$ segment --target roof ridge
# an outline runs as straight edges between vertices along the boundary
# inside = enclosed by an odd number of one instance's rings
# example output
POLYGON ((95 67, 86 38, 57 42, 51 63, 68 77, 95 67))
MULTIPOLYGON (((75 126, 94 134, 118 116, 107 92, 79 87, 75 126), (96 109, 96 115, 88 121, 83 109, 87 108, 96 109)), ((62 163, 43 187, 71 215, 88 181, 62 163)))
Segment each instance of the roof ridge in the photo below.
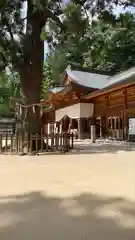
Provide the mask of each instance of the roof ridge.
POLYGON ((127 73, 132 73, 133 69, 135 73, 135 67, 133 67, 128 69, 115 74, 109 77, 109 81, 110 80, 115 77, 118 77, 126 73, 129 74, 127 73))
POLYGON ((111 74, 106 71, 95 70, 87 68, 76 67, 72 66, 71 69, 71 71, 78 71, 92 73, 94 74, 105 75, 109 77, 113 76, 113 74, 111 74))
POLYGON ((72 69, 72 72, 76 71, 79 72, 86 73, 90 74, 97 75, 105 76, 109 78, 111 77, 113 77, 102 73, 89 71, 90 72, 86 71, 76 70, 72 69))

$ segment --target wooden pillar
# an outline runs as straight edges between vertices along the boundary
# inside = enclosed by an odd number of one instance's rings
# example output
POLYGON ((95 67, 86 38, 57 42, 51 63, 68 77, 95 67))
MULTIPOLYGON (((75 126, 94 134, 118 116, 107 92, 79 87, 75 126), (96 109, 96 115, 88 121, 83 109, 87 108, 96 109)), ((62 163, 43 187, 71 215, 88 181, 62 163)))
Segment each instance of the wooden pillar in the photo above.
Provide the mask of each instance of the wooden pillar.
POLYGON ((92 143, 95 143, 96 139, 96 129, 95 122, 96 124, 96 120, 93 116, 91 123, 91 139, 92 143))
POLYGON ((120 126, 120 116, 118 116, 118 127, 117 132, 118 130, 118 135, 117 136, 120 141, 121 137, 120 126))
POLYGON ((105 98, 105 117, 104 115, 105 119, 105 134, 108 139, 109 135, 109 131, 108 118, 109 114, 108 116, 108 112, 109 108, 108 110, 109 102, 109 98, 108 93, 105 98))
POLYGON ((78 120, 78 139, 83 139, 83 131, 82 126, 83 122, 82 124, 82 119, 80 117, 78 120))
POLYGON ((95 143, 96 139, 96 129, 95 125, 91 125, 91 139, 92 143, 95 143))
POLYGON ((124 112, 124 139, 127 140, 128 138, 128 116, 127 112, 124 112))
POLYGON ((72 118, 70 118, 70 120, 68 132, 71 133, 71 132, 72 128, 71 130, 72 124, 72 118))
POLYGON ((103 138, 103 117, 101 115, 100 120, 100 138, 103 138))
POLYGON ((88 124, 89 137, 91 140, 91 119, 89 117, 88 124))
POLYGON ((104 115, 102 118, 102 124, 103 122, 102 131, 103 138, 105 138, 107 134, 105 133, 107 133, 106 124, 108 124, 107 121, 106 117, 108 116, 104 115))
POLYGON ((60 121, 59 131, 61 135, 62 132, 62 121, 60 121))
POLYGON ((78 125, 78 130, 77 128, 78 135, 78 139, 80 139, 80 119, 81 118, 77 119, 78 125))
POLYGON ((124 119, 123 118, 124 122, 124 132, 123 130, 124 134, 124 139, 126 139, 127 141, 128 137, 128 116, 127 112, 128 106, 127 91, 126 87, 124 90, 124 96, 125 106, 124 119))

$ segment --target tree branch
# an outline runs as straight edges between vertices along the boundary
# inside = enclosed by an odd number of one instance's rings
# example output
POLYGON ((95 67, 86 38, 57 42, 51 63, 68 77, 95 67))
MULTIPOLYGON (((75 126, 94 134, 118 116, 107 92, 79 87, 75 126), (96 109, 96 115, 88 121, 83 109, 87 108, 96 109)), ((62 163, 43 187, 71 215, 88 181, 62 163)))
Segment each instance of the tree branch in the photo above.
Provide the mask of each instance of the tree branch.
POLYGON ((65 30, 65 27, 61 21, 57 16, 55 16, 57 15, 48 9, 46 7, 43 13, 43 16, 46 18, 50 18, 51 19, 57 23, 61 29, 65 30))
POLYGON ((11 27, 9 23, 7 23, 7 27, 8 31, 10 34, 11 39, 14 41, 14 37, 12 32, 11 27))

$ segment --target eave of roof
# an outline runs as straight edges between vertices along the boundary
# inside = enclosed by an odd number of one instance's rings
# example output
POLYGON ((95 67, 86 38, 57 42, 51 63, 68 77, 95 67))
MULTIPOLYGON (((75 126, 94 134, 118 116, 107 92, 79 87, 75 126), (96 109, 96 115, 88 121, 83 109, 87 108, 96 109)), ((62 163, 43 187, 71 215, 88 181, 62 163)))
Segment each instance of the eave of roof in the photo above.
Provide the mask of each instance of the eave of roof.
POLYGON ((87 95, 85 98, 89 99, 106 93, 109 92, 113 91, 120 88, 124 86, 131 85, 135 84, 135 68, 132 68, 128 70, 115 75, 111 77, 109 77, 109 83, 107 84, 101 89, 87 95))
POLYGON ((81 71, 73 70, 72 71, 70 67, 67 67, 66 72, 66 74, 73 80, 71 81, 81 86, 86 87, 90 89, 101 89, 102 87, 103 86, 108 83, 109 79, 109 76, 106 75, 88 72, 84 71, 86 72, 81 71))

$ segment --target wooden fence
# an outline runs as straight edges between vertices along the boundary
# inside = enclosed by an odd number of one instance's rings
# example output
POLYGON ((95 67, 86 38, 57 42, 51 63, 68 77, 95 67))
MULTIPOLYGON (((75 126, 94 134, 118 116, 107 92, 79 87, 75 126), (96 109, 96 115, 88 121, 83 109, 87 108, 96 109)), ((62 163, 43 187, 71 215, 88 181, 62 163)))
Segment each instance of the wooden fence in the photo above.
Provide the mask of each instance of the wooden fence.
POLYGON ((42 135, 35 134, 35 135, 24 133, 26 134, 16 134, 14 135, 10 133, 6 132, 2 133, 0 133, 0 154, 8 153, 9 154, 29 154, 36 153, 51 152, 58 151, 63 152, 68 151, 73 148, 73 134, 66 133, 56 134, 50 133, 52 134, 40 134, 42 135))

